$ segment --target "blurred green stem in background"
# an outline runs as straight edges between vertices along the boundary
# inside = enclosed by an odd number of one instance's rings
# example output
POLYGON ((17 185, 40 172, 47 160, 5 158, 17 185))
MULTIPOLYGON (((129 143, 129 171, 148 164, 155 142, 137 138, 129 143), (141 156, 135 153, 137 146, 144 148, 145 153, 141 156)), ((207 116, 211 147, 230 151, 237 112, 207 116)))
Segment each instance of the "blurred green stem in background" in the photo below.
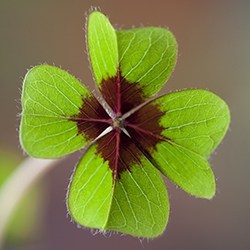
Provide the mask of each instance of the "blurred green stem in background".
POLYGON ((41 177, 49 171, 59 160, 53 160, 28 158, 23 161, 9 177, 3 185, 0 190, 0 248, 1 250, 5 238, 6 232, 8 225, 17 206, 22 199, 25 195, 32 187, 37 181, 41 177))

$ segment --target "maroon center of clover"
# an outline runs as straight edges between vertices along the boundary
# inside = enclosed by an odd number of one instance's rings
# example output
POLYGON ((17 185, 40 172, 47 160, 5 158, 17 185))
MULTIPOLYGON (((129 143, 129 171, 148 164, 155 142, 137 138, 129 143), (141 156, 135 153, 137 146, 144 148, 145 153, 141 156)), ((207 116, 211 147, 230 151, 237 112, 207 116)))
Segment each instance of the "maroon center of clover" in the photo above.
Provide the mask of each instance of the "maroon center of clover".
POLYGON ((112 120, 94 96, 87 99, 83 99, 82 107, 77 115, 74 116, 69 120, 77 122, 78 134, 84 134, 88 139, 92 141, 102 133, 106 129, 111 126, 113 129, 109 133, 97 140, 97 151, 105 160, 109 162, 109 166, 112 171, 114 180, 119 179, 123 171, 130 171, 131 165, 136 165, 141 166, 141 158, 143 154, 150 159, 150 154, 155 148, 157 143, 163 140, 169 140, 161 135, 163 128, 159 123, 159 119, 164 113, 160 111, 159 107, 150 103, 144 106, 126 118, 122 118, 122 115, 146 101, 140 88, 138 88, 136 83, 130 83, 118 72, 117 76, 102 81, 101 85, 102 87, 101 91, 104 98, 116 115, 112 120))

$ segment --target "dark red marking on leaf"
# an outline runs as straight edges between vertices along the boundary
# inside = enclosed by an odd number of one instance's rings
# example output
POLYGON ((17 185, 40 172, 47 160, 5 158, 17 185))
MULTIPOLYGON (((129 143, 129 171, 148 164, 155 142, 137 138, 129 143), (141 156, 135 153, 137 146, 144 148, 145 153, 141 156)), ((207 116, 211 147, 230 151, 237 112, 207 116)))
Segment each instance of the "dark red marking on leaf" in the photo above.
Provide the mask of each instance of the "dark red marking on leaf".
POLYGON ((104 98, 117 116, 114 120, 109 117, 104 109, 94 97, 83 99, 83 103, 78 115, 71 117, 71 120, 76 122, 79 134, 85 134, 89 140, 93 140, 98 136, 109 126, 113 126, 113 130, 109 133, 101 138, 97 142, 97 151, 105 160, 109 162, 109 166, 112 171, 114 180, 119 179, 123 171, 130 171, 131 165, 135 164, 140 165, 142 154, 149 158, 151 153, 156 149, 156 145, 161 141, 171 141, 160 134, 165 129, 159 125, 159 121, 164 112, 161 111, 159 107, 150 103, 144 106, 124 120, 120 120, 121 116, 145 101, 142 91, 136 83, 130 83, 125 79, 121 75, 119 70, 117 76, 103 81, 101 91, 104 98), (123 128, 129 133, 130 137, 123 132, 123 128))
POLYGON ((148 152, 151 153, 152 150, 155 149, 156 144, 160 141, 170 141, 170 139, 163 136, 161 134, 164 129, 164 128, 160 126, 159 121, 160 119, 165 113, 161 111, 159 107, 150 103, 149 103, 130 116, 126 119, 126 126, 127 130, 131 136, 135 141, 139 142, 142 147, 148 152))
POLYGON ((133 83, 129 83, 125 78, 121 76, 119 69, 117 75, 117 76, 102 81, 101 85, 102 87, 101 91, 104 98, 113 110, 117 115, 126 113, 127 112, 133 108, 146 101, 146 99, 144 98, 142 90, 136 86, 139 84, 133 83))
POLYGON ((85 99, 84 97, 82 100, 82 106, 80 109, 80 113, 70 118, 71 121, 75 121, 77 124, 78 130, 78 134, 82 134, 86 135, 88 140, 92 141, 93 140, 105 130, 112 122, 112 121, 104 109, 100 104, 97 99, 93 96, 90 97, 85 99))
POLYGON ((100 139, 97 143, 98 147, 98 151, 104 159, 109 161, 109 167, 111 168, 113 175, 113 179, 119 179, 122 172, 127 170, 130 171, 131 164, 136 163, 140 164, 140 159, 142 152, 138 148, 131 138, 130 138, 118 129, 115 129, 108 134, 100 139))

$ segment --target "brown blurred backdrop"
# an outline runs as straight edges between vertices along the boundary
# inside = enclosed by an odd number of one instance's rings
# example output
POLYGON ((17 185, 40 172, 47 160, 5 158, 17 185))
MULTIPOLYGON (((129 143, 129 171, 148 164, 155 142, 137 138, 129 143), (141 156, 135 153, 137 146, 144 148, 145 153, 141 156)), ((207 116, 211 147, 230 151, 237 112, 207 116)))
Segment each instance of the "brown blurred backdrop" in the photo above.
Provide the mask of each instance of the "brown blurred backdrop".
POLYGON ((250 1, 240 1, 225 0, 213 1, 183 0, 177 1, 159 0, 93 1, 81 0, 45 0, 41 1, 23 0, 0 0, 0 148, 22 156, 22 151, 19 146, 17 129, 19 122, 17 115, 20 110, 19 100, 22 81, 27 69, 34 65, 45 62, 56 65, 68 70, 91 87, 93 83, 85 51, 85 35, 84 31, 85 15, 91 6, 100 6, 103 12, 108 15, 117 28, 126 28, 143 25, 168 26, 176 36, 179 46, 179 57, 175 72, 165 88, 165 91, 184 88, 207 88, 219 95, 229 103, 232 119, 230 130, 223 143, 210 159, 217 179, 217 196, 211 201, 196 199, 187 195, 167 181, 170 197, 171 208, 170 219, 167 229, 161 237, 152 241, 140 240, 128 236, 114 235, 107 237, 100 235, 93 236, 89 230, 78 229, 66 215, 65 196, 69 179, 74 165, 81 154, 76 154, 68 158, 42 180, 46 185, 46 209, 42 215, 44 223, 42 231, 35 231, 35 236, 27 241, 13 244, 9 243, 7 249, 47 250, 88 249, 131 249, 211 250, 243 250, 250 249, 250 170, 249 166, 250 158, 250 119, 249 113, 250 103, 249 99, 250 89, 250 1))

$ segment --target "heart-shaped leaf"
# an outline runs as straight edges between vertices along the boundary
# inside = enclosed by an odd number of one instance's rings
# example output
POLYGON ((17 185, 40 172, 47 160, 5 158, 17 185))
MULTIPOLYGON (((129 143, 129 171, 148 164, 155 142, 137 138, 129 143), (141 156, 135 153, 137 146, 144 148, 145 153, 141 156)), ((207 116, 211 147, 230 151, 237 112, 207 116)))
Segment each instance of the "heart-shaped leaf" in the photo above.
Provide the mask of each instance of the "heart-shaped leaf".
POLYGON ((145 149, 147 153, 159 170, 185 191, 195 196, 206 198, 213 198, 215 191, 215 183, 214 176, 207 161, 207 158, 223 138, 229 126, 230 116, 227 106, 223 100, 211 92, 204 90, 193 89, 175 92, 165 95, 153 101, 130 116, 128 120, 133 121, 133 125, 128 124, 128 133, 133 135, 135 140, 143 145, 144 142, 153 138, 158 138, 158 142, 154 151, 149 152, 145 149), (150 112, 149 105, 156 105, 162 113, 159 121, 162 131, 152 131, 152 129, 150 134, 145 128, 145 124, 149 125, 152 120, 157 118, 152 111, 150 112), (133 132, 138 131, 138 133, 133 132))
POLYGON ((45 158, 50 158, 59 157, 77 150, 83 147, 89 140, 81 134, 78 134, 78 130, 75 122, 71 121, 71 116, 78 113, 84 98, 85 102, 91 95, 89 91, 75 78, 65 71, 53 66, 45 65, 41 65, 35 67, 28 71, 24 80, 22 95, 22 118, 20 128, 20 141, 25 151, 34 157, 45 158))
POLYGON ((165 228, 168 219, 169 211, 169 205, 165 186, 158 172, 146 157, 140 153, 136 146, 132 143, 128 149, 122 147, 118 156, 115 150, 118 148, 113 148, 112 141, 110 146, 112 150, 106 149, 107 152, 114 151, 109 160, 105 160, 101 153, 101 147, 108 145, 103 145, 112 135, 100 139, 104 141, 99 143, 97 148, 93 145, 80 161, 75 171, 70 187, 68 197, 68 203, 69 211, 74 220, 81 225, 93 228, 98 228, 102 230, 112 230, 140 237, 155 237, 161 234, 165 228), (126 164, 130 170, 122 172, 119 180, 114 180, 111 168, 118 167, 111 164, 126 164))

